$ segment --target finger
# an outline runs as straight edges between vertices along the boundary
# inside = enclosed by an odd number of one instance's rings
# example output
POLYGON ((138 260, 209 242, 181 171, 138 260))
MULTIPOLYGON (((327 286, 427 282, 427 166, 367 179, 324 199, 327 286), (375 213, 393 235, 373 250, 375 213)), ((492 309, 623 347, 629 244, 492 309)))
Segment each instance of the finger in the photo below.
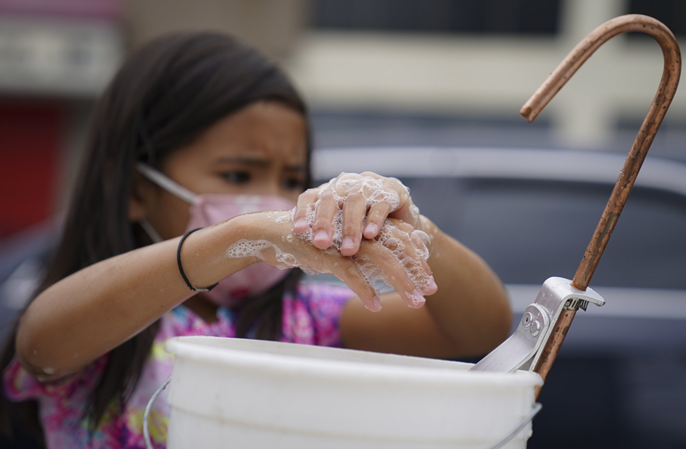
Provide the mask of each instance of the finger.
POLYGON ((419 234, 426 234, 421 231, 413 231, 408 233, 408 236, 411 242, 416 254, 420 256, 425 260, 427 260, 429 256, 429 251, 427 246, 419 234))
POLYGON ((392 193, 392 197, 387 194, 386 197, 392 207, 392 211, 398 210, 404 207, 408 202, 410 197, 408 189, 396 178, 385 178, 380 181, 383 189, 388 193, 392 193))
POLYGON ((383 181, 384 188, 391 189, 397 193, 399 200, 398 204, 389 215, 390 216, 404 221, 410 224, 416 228, 420 226, 419 219, 419 210, 412 201, 409 190, 401 181, 396 178, 385 178, 383 181))
POLYGON ((363 235, 367 239, 372 239, 377 236, 383 224, 391 210, 390 204, 386 202, 381 202, 373 205, 368 213, 363 235))
POLYGON ((410 245, 411 250, 409 251, 412 255, 402 261, 404 269, 409 272, 415 280, 415 285, 426 295, 432 295, 439 289, 433 277, 433 273, 428 262, 429 251, 420 238, 413 233, 409 235, 412 245, 410 245))
MULTIPOLYGON (((370 211, 368 214, 367 226, 365 228, 365 238, 371 239, 376 236, 385 219, 389 216, 395 216, 394 211, 402 210, 409 201, 409 195, 406 187, 395 178, 383 178, 378 181, 380 188, 369 195, 370 211)), ((409 222, 413 225, 415 223, 409 222)))
POLYGON ((325 249, 329 247, 333 240, 333 222, 338 210, 338 206, 333 196, 333 193, 329 188, 320 193, 320 200, 316 207, 313 228, 312 239, 314 246, 320 249, 325 249))
POLYGON ((353 260, 349 258, 342 258, 338 255, 335 255, 336 260, 331 265, 331 271, 335 276, 346 284, 360 299, 366 308, 375 312, 380 311, 382 307, 378 296, 375 291, 369 283, 353 260))
POLYGON ((387 248, 392 251, 410 277, 414 282, 415 286, 425 294, 430 295, 435 293, 438 288, 433 278, 433 273, 428 262, 430 252, 423 239, 430 239, 427 234, 422 231, 418 231, 408 224, 397 219, 389 218, 384 227, 385 233, 378 240, 387 248))
POLYGON ((333 188, 339 197, 345 199, 350 194, 358 192, 363 189, 364 179, 361 175, 353 173, 342 173, 333 181, 333 188))
POLYGON ((412 232, 412 236, 418 238, 429 250, 431 249, 432 241, 431 237, 425 232, 420 230, 415 230, 412 232))
POLYGON ((421 223, 420 219, 419 210, 413 203, 410 198, 400 207, 394 211, 389 214, 389 217, 395 218, 403 221, 410 224, 417 229, 421 229, 421 223))
POLYGON ((410 234, 416 247, 421 248, 423 244, 426 251, 426 260, 432 252, 433 248, 433 243, 431 238, 426 232, 419 230, 413 230, 410 234))
POLYGON ((363 195, 358 193, 352 195, 347 198, 344 204, 342 214, 342 240, 340 250, 342 255, 347 256, 353 256, 359 249, 362 233, 362 228, 366 213, 366 200, 363 195))
POLYGON ((319 198, 319 189, 308 189, 298 197, 297 204, 293 219, 293 229, 296 234, 301 234, 306 232, 310 227, 307 216, 310 209, 319 198))
POLYGON ((394 227, 406 233, 410 233, 414 231, 416 229, 411 225, 406 222, 399 219, 394 218, 390 218, 388 219, 389 223, 393 226, 388 227, 391 229, 394 227))
POLYGON ((399 208, 408 201, 410 197, 409 190, 401 181, 396 178, 392 177, 383 178, 382 183, 385 189, 389 189, 394 191, 398 194, 400 202, 399 208))
POLYGON ((400 262, 390 250, 376 241, 365 241, 361 246, 360 250, 355 258, 368 258, 378 269, 383 275, 385 282, 395 289, 395 290, 403 299, 410 308, 419 308, 423 306, 425 302, 423 294, 416 286, 400 262))
POLYGON ((429 255, 429 251, 417 233, 422 231, 414 231, 412 227, 406 223, 393 219, 389 219, 394 226, 389 226, 392 238, 388 239, 383 239, 382 244, 398 255, 399 261, 418 289, 427 295, 434 294, 438 288, 433 278, 433 274, 427 260, 429 255), (395 248, 398 244, 397 241, 403 247, 400 251, 395 248))

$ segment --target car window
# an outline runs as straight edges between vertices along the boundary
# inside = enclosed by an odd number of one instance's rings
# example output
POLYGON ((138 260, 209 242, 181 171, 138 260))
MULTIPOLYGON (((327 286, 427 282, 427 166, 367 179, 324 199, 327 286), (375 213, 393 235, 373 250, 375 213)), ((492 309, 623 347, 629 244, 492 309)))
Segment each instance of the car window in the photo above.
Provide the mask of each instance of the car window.
MULTIPOLYGON (((446 232, 454 236, 483 257, 506 283, 540 284, 549 276, 573 277, 611 192, 612 185, 565 182, 499 179, 451 179, 407 178, 401 180, 407 185, 420 209, 446 232)), ((686 289, 686 197, 663 191, 636 187, 630 197, 590 285, 644 288, 663 288, 686 289)))

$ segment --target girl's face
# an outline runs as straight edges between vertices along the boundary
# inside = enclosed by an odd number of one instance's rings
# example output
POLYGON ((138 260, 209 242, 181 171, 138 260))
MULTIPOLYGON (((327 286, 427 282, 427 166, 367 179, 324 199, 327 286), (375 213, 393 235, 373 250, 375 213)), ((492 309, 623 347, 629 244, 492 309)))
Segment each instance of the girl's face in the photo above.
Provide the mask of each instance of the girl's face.
MULTIPOLYGON (((256 102, 219 121, 201 134, 194 142, 171 153, 164 161, 160 168, 165 175, 195 193, 272 195, 284 197, 295 202, 306 186, 307 168, 307 125, 302 115, 284 105, 274 102, 256 102)), ((145 217, 164 239, 174 238, 184 233, 189 217, 189 204, 137 174, 130 209, 130 219, 135 222, 145 217)))

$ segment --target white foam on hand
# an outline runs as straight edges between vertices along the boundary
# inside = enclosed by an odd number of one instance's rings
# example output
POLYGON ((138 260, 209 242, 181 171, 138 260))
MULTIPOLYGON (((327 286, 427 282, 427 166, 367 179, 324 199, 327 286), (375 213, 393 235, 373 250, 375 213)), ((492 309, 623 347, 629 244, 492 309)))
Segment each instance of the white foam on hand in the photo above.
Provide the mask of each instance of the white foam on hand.
MULTIPOLYGON (((421 292, 427 291, 433 283, 433 277, 424 271, 424 265, 430 254, 431 238, 425 232, 418 230, 407 232, 401 229, 390 220, 386 219, 374 240, 388 249, 393 257, 400 265, 417 290, 421 292), (407 244, 412 245, 412 251, 408 251, 407 244)), ((368 208, 382 201, 388 202, 394 210, 399 206, 400 198, 396 191, 384 187, 382 180, 367 176, 343 173, 320 188, 330 191, 338 206, 333 219, 333 244, 325 250, 318 250, 323 253, 340 255, 343 225, 343 206, 350 195, 361 194, 366 199, 368 208)), ((243 239, 231 245, 226 253, 229 258, 256 257, 265 260, 264 250, 273 249, 278 268, 288 268, 299 267, 308 274, 331 273, 316 257, 306 263, 268 240, 247 240, 243 239)), ((395 279, 387 279, 387 274, 368 256, 359 253, 351 258, 367 282, 377 293, 388 286, 395 279)), ((280 238, 285 247, 293 247, 295 237, 312 245, 313 235, 312 230, 317 209, 322 202, 321 198, 307 206, 306 217, 309 226, 305 232, 297 234, 287 233, 280 238)), ((269 219, 273 219, 277 225, 288 225, 291 230, 296 208, 289 211, 268 214, 269 219)), ((419 216, 419 209, 411 204, 410 209, 413 215, 419 216)), ((397 292, 406 297, 412 297, 412 292, 397 292)))
POLYGON ((252 240, 242 239, 229 246, 226 252, 228 258, 257 257, 265 261, 263 250, 270 248, 274 250, 275 254, 275 258, 277 262, 276 267, 282 269, 294 268, 299 266, 297 259, 291 254, 283 251, 276 245, 266 240, 252 240))

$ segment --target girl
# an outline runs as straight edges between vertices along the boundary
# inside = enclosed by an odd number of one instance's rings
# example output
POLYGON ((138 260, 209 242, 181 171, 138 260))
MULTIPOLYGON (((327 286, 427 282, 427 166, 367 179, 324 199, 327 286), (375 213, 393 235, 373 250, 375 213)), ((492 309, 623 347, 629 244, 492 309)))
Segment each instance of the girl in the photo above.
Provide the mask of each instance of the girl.
MULTIPOLYGON (((310 132, 305 105, 282 72, 255 51, 227 36, 210 33, 182 33, 161 38, 129 57, 96 107, 90 140, 61 241, 36 296, 23 315, 3 358, 3 418, 13 417, 15 430, 36 429, 49 448, 114 447, 142 448, 142 417, 146 402, 171 371, 171 358, 162 350, 165 339, 183 334, 258 338, 444 358, 474 356, 489 351, 505 337, 512 319, 507 299, 500 282, 482 260, 417 213, 407 190, 398 181, 373 174, 347 175, 302 193, 310 181, 310 132), (301 283, 301 270, 335 273, 349 288, 301 283), (371 284, 382 278, 398 292, 378 296, 371 284), (12 411, 20 406, 39 419, 33 426, 12 411)), ((164 447, 168 406, 161 397, 152 414, 152 435, 156 446, 164 447)))

